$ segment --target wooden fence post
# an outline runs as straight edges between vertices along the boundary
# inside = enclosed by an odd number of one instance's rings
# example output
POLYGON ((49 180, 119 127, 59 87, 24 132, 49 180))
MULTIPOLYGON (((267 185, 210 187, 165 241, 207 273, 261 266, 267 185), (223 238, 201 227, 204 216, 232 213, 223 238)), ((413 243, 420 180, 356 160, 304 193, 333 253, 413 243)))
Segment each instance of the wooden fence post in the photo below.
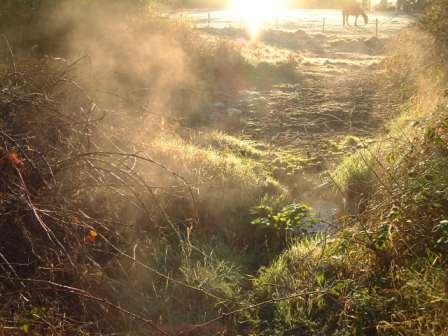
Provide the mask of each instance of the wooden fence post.
POLYGON ((376 18, 376 31, 375 29, 376 33, 376 37, 378 37, 378 25, 379 27, 378 22, 378 18, 376 18))
POLYGON ((326 20, 324 16, 323 20, 322 29, 322 33, 325 33, 325 26, 326 20))

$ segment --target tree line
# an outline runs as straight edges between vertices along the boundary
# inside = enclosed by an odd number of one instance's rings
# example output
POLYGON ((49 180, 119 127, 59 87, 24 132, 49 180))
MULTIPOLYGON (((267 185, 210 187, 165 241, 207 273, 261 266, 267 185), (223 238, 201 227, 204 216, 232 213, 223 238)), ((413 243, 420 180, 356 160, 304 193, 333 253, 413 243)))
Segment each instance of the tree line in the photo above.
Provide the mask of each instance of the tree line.
MULTIPOLYGON (((176 8, 224 8, 228 6, 229 0, 107 0, 94 0, 95 6, 120 7, 143 7, 153 3, 157 3, 176 8)), ((2 0, 0 3, 0 11, 10 11, 28 9, 34 9, 36 10, 50 8, 61 5, 61 3, 72 3, 77 6, 91 5, 93 1, 83 0, 79 0, 75 1, 71 0, 2 0)), ((423 11, 434 1, 428 0, 397 0, 395 4, 388 0, 381 0, 378 6, 381 9, 387 9, 393 7, 401 11, 410 12, 423 11)), ((290 6, 294 8, 341 8, 348 3, 356 0, 290 0, 290 6)), ((369 0, 358 0, 366 7, 370 7, 369 0)))

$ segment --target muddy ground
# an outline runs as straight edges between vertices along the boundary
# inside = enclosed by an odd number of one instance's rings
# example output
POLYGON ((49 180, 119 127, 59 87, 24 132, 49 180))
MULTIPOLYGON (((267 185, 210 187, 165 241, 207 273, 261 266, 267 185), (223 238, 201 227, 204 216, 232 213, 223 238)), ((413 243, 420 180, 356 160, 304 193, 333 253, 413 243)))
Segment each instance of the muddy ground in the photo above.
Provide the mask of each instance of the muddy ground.
POLYGON ((380 63, 387 52, 389 38, 377 38, 364 34, 360 31, 359 35, 341 38, 337 35, 309 34, 302 31, 291 33, 287 32, 269 31, 262 36, 262 40, 246 49, 253 53, 257 53, 259 62, 268 62, 287 67, 287 71, 296 73, 284 83, 276 83, 268 88, 256 88, 241 92, 237 100, 227 106, 232 117, 238 117, 242 122, 242 128, 234 131, 237 136, 273 145, 279 148, 294 152, 303 157, 312 158, 320 158, 321 169, 327 169, 350 150, 373 138, 383 126, 398 110, 400 99, 392 88, 388 87, 382 76, 384 70, 380 63), (289 45, 287 49, 275 46, 282 43, 289 45))
MULTIPOLYGON (((247 36, 244 29, 228 27, 209 27, 201 28, 201 32, 211 38, 218 36, 232 41, 238 45, 249 60, 257 65, 283 67, 285 81, 276 79, 269 83, 260 82, 256 87, 243 91, 228 102, 216 102, 216 106, 224 106, 229 119, 239 118, 239 124, 235 127, 225 130, 240 138, 247 139, 301 158, 300 163, 303 172, 314 186, 305 192, 309 194, 313 188, 318 186, 325 172, 331 172, 342 158, 373 141, 375 137, 392 117, 398 113, 400 98, 384 79, 384 68, 381 63, 391 49, 395 47, 390 39, 410 21, 394 17, 391 24, 384 22, 381 34, 376 35, 371 26, 357 27, 352 26, 343 28, 335 24, 324 33, 315 27, 307 31, 303 29, 267 29, 254 40, 247 36)), ((303 194, 297 198, 310 198, 303 194)))

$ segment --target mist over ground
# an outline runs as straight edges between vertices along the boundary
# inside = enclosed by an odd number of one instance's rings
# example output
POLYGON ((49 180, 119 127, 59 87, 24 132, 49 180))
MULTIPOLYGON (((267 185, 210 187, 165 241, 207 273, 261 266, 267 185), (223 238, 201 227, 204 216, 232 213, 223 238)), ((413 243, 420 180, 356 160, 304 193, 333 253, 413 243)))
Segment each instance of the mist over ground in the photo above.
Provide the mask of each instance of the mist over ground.
POLYGON ((209 19, 203 11, 179 11, 168 4, 142 1, 66 1, 6 2, 1 3, 0 131, 0 334, 10 335, 295 335, 420 335, 443 334, 447 332, 446 281, 448 197, 446 99, 446 26, 442 19, 448 8, 443 0, 435 0, 419 22, 403 14, 370 14, 370 25, 341 27, 339 11, 292 11, 276 23, 262 22, 254 33, 251 17, 232 21, 220 10, 209 19), (322 15, 329 15, 322 28, 322 15))

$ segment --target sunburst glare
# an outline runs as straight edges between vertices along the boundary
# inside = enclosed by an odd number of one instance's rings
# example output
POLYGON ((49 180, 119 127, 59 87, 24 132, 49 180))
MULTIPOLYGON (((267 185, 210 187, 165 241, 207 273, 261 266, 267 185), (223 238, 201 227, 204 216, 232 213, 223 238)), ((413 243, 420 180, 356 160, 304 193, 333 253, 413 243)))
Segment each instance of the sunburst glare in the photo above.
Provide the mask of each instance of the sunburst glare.
POLYGON ((262 28, 267 22, 275 19, 279 12, 287 7, 287 0, 231 0, 230 4, 232 12, 246 24, 252 37, 256 37, 262 28))

